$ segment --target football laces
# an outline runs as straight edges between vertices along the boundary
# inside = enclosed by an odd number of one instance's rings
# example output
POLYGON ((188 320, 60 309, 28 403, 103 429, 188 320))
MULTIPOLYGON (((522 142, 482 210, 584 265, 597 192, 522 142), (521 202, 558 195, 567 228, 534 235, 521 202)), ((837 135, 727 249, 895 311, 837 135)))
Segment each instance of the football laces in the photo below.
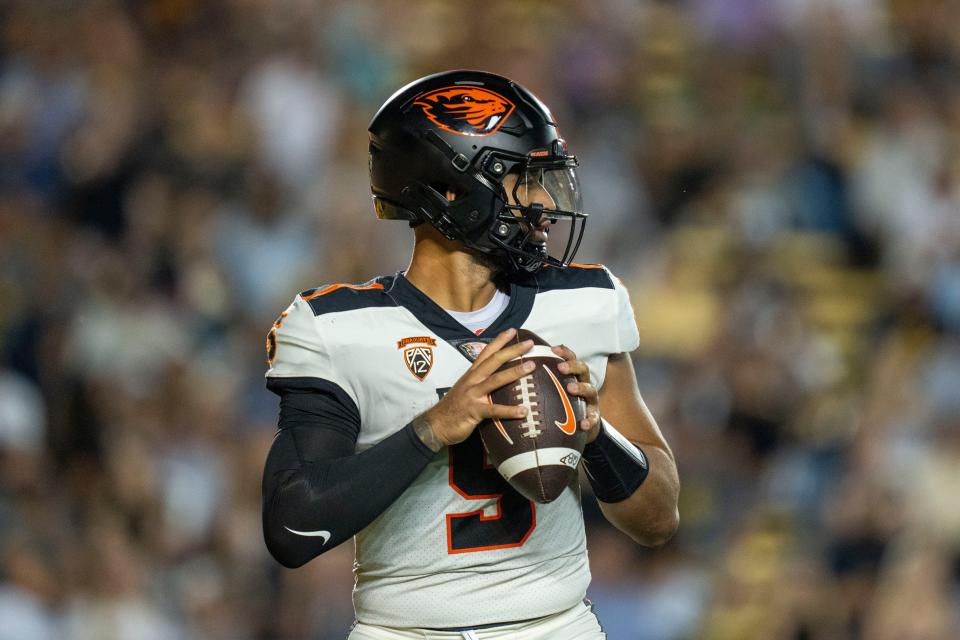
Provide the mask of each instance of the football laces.
POLYGON ((517 392, 516 399, 528 408, 528 412, 520 426, 525 430, 521 434, 522 437, 535 438, 542 432, 538 427, 538 422, 537 417, 539 413, 536 408, 539 404, 536 400, 537 396, 533 376, 529 375, 520 379, 515 388, 517 392))

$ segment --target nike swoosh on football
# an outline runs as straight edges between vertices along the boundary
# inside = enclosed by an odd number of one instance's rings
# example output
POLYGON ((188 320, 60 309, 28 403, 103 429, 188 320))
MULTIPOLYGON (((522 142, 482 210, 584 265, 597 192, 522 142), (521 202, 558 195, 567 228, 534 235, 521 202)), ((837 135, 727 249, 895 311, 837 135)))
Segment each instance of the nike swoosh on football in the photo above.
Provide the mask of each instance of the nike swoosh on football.
POLYGON ((566 392, 552 372, 547 366, 542 364, 543 369, 546 371, 550 379, 556 388, 561 399, 565 413, 565 418, 564 422, 554 421, 555 425, 568 435, 573 435, 576 430, 576 422, 574 412, 566 392))
POLYGON ((313 531, 301 531, 295 530, 285 526, 284 528, 290 532, 297 535, 309 537, 318 537, 322 538, 322 544, 324 544, 328 541, 331 536, 330 532, 325 530, 313 531))

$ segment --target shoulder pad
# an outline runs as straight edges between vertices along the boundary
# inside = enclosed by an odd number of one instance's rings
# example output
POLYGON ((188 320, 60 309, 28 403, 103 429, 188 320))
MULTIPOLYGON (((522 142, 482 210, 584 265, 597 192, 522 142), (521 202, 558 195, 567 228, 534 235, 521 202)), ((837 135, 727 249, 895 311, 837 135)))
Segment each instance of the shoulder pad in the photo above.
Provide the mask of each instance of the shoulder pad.
POLYGON ((525 276, 519 284, 536 287, 539 292, 562 289, 597 288, 614 289, 614 283, 609 271, 602 265, 572 263, 565 268, 545 266, 535 273, 525 276))
POLYGON ((386 292, 390 288, 386 278, 378 278, 360 285, 348 284, 332 284, 305 291, 300 294, 303 300, 308 303, 315 316, 335 312, 341 312, 370 307, 387 307, 398 306, 386 292))

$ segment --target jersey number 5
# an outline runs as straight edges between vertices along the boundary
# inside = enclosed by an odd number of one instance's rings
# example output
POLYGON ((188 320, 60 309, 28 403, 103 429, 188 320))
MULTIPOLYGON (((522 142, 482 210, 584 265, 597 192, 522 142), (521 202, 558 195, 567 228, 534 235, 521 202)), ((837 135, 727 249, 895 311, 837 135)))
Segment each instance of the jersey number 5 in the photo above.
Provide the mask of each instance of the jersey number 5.
POLYGON ((475 431, 467 440, 449 448, 449 485, 467 500, 487 500, 496 499, 496 513, 485 516, 483 509, 469 512, 446 514, 448 553, 453 554, 522 546, 536 527, 536 510, 534 502, 525 498, 510 486, 493 466, 486 464, 485 453, 479 434, 475 431))

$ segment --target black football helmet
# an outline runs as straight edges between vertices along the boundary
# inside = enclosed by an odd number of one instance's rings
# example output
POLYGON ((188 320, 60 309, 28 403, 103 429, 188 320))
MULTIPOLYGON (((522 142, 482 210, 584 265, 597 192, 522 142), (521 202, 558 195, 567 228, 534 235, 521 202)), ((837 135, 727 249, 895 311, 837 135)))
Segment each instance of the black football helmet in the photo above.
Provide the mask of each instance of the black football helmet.
POLYGON ((433 74, 410 83, 388 99, 370 123, 369 168, 373 198, 378 218, 430 223, 446 237, 486 255, 507 268, 532 272, 546 264, 561 267, 572 261, 582 238, 587 214, 583 213, 575 157, 569 154, 550 111, 533 93, 507 78, 486 72, 459 70, 433 74), (546 221, 569 220, 569 233, 562 256, 550 257, 545 242, 537 242, 533 232, 546 221), (538 195, 528 197, 531 186, 538 195))

